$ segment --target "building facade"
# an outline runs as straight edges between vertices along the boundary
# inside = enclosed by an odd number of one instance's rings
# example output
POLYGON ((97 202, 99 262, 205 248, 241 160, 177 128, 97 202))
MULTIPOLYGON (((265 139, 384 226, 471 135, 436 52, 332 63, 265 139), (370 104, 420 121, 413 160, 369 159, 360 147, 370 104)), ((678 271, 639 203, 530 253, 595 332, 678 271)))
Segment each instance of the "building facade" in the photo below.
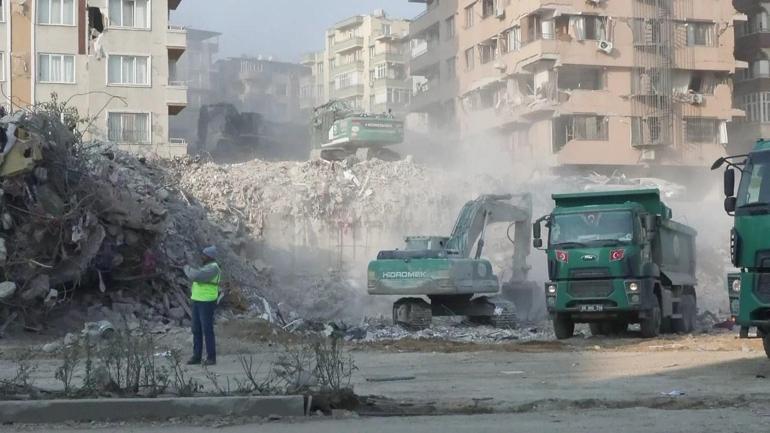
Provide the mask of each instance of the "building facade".
POLYGON ((745 117, 731 125, 730 136, 731 141, 730 154, 746 153, 758 138, 770 138, 770 1, 748 0, 734 0, 734 7, 747 17, 745 21, 736 22, 735 30, 736 36, 735 57, 745 62, 746 67, 735 74, 735 104, 745 112, 745 117))
POLYGON ((219 39, 220 33, 197 29, 187 28, 187 49, 170 72, 170 84, 187 87, 188 105, 182 112, 170 118, 170 130, 172 136, 185 140, 189 145, 197 141, 197 132, 198 120, 201 106, 209 103, 214 97, 213 87, 214 67, 215 56, 219 51, 219 39))
POLYGON ((413 73, 427 70, 440 71, 439 91, 432 104, 416 105, 413 109, 435 112, 456 85, 455 115, 464 139, 498 140, 511 149, 515 158, 558 167, 624 169, 649 166, 704 167, 726 151, 728 124, 743 113, 732 106, 732 77, 740 63, 733 58, 735 9, 729 0, 426 0, 426 13, 413 22, 413 29, 426 27, 427 41, 438 40, 438 55, 433 54, 424 63, 419 56, 412 60, 413 73))
POLYGON ((302 62, 313 70, 316 101, 322 103, 334 99, 348 101, 354 107, 366 112, 386 112, 390 110, 399 114, 405 114, 411 94, 411 82, 408 71, 409 21, 388 17, 384 11, 379 10, 369 15, 354 16, 341 21, 326 31, 324 52, 307 55, 302 62))
POLYGON ((265 121, 280 123, 301 123, 305 121, 300 108, 300 88, 303 78, 311 75, 310 69, 302 65, 276 61, 259 57, 240 57, 218 60, 215 65, 216 76, 212 103, 232 103, 240 112, 255 112, 260 114, 265 121))
POLYGON ((14 110, 49 100, 54 93, 63 101, 76 108, 81 116, 92 119, 88 137, 108 142, 126 150, 163 156, 181 155, 187 152, 184 142, 169 136, 169 117, 180 113, 187 104, 187 87, 168 78, 175 64, 187 47, 187 34, 185 28, 169 25, 169 14, 180 5, 181 0, 43 0, 14 1, 3 0, 0 27, 0 55, 3 64, 2 77, 3 104, 14 110))

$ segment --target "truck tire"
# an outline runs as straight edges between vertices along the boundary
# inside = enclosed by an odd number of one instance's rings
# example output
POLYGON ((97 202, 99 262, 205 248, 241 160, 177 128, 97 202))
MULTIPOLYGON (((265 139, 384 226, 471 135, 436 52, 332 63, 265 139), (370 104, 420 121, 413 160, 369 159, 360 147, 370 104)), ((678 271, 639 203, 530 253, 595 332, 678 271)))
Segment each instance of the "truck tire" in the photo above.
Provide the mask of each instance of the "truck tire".
POLYGON ((643 318, 640 322, 641 334, 642 338, 652 338, 656 337, 660 334, 662 318, 662 314, 660 306, 657 302, 652 309, 648 311, 647 317, 643 318))
POLYGON ((571 338, 574 334, 575 325, 573 321, 569 316, 558 313, 554 316, 553 325, 556 338, 560 340, 567 339, 571 338))
POLYGON ((697 318, 697 308, 695 295, 681 295, 679 306, 679 311, 682 316, 680 319, 674 319, 672 322, 674 332, 687 334, 692 332, 695 330, 697 318))
POLYGON ((763 346, 765 352, 767 357, 770 358, 770 333, 764 332, 762 336, 763 346))

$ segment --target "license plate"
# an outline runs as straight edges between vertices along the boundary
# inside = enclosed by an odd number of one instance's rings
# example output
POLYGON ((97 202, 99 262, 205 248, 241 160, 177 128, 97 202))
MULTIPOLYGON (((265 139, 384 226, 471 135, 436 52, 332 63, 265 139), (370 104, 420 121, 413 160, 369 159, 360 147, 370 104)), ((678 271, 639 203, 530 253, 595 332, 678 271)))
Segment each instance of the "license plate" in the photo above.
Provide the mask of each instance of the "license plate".
POLYGON ((579 307, 579 311, 582 312, 599 312, 603 311, 603 305, 599 304, 595 305, 580 305, 579 307))

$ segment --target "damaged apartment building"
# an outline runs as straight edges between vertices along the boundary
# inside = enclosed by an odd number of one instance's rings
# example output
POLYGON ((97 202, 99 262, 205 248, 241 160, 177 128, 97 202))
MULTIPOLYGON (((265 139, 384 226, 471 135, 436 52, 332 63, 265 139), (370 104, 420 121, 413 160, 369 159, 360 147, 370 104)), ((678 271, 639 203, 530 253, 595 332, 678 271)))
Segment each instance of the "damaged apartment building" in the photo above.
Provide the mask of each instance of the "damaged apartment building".
POLYGON ((406 114, 411 92, 411 84, 408 65, 408 42, 409 21, 390 17, 382 10, 376 10, 372 14, 354 16, 341 21, 326 31, 325 50, 307 55, 301 61, 313 71, 313 81, 306 83, 305 93, 316 101, 323 103, 333 99, 348 101, 351 106, 364 111, 381 113, 391 111, 397 114, 406 114))
POLYGON ((180 113, 187 104, 187 87, 173 78, 174 64, 185 50, 187 42, 186 29, 168 24, 170 13, 180 5, 180 0, 0 0, 0 86, 3 106, 13 111, 50 100, 53 93, 57 94, 59 101, 76 108, 81 116, 92 120, 87 137, 108 142, 130 151, 168 156, 187 154, 186 142, 169 136, 169 117, 180 113))
POLYGON ((417 89, 411 111, 425 114, 435 126, 455 118, 463 138, 482 137, 494 140, 511 149, 515 159, 541 161, 550 166, 597 171, 623 170, 628 173, 645 166, 676 166, 679 173, 682 167, 705 167, 723 153, 728 141, 728 124, 743 113, 732 106, 732 75, 741 64, 733 57, 735 10, 730 0, 410 0, 426 3, 426 11, 412 22, 412 40, 426 42, 428 50, 412 58, 412 73, 427 83, 424 95, 417 89))

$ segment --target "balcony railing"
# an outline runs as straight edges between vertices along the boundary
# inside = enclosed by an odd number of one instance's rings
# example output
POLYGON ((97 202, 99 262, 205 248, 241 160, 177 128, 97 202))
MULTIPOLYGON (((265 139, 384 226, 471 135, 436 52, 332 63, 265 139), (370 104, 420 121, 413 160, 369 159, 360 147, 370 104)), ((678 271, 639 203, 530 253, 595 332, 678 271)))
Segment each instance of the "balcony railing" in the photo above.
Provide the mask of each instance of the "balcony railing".
POLYGON ((364 41, 363 37, 353 37, 348 39, 340 41, 335 41, 333 48, 336 51, 343 51, 355 48, 363 47, 364 41))

